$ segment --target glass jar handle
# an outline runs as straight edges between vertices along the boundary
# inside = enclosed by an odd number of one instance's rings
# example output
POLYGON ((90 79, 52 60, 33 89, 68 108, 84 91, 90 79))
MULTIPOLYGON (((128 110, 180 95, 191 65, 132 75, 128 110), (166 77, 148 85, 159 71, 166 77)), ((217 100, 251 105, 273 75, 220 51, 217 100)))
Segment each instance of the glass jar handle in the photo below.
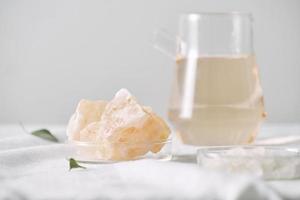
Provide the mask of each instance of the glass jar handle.
POLYGON ((185 48, 185 43, 177 36, 173 36, 166 31, 162 29, 158 29, 154 31, 152 45, 153 47, 165 55, 175 60, 179 54, 177 53, 182 51, 182 48, 185 48))

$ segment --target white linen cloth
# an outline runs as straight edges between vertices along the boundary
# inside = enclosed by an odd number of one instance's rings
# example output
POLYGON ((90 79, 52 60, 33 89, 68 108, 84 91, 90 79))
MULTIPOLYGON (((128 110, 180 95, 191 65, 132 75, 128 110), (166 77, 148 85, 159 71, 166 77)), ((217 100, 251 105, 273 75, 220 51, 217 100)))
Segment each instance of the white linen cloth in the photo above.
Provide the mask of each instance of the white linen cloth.
MULTIPOLYGON (((199 167, 193 162, 172 161, 168 162, 149 160, 144 160, 124 162, 109 164, 85 165, 88 169, 77 169, 69 171, 67 158, 70 156, 70 149, 67 145, 63 144, 52 143, 30 135, 26 133, 17 125, 2 125, 0 128, 0 199, 227 199, 300 199, 300 180, 278 181, 267 182, 247 175, 233 175, 206 170, 199 167)), ((268 126, 264 128, 261 135, 269 136, 280 132, 290 134, 298 132, 300 135, 300 125, 293 126, 268 126)), ((62 127, 47 127, 63 142, 66 138, 62 127)))

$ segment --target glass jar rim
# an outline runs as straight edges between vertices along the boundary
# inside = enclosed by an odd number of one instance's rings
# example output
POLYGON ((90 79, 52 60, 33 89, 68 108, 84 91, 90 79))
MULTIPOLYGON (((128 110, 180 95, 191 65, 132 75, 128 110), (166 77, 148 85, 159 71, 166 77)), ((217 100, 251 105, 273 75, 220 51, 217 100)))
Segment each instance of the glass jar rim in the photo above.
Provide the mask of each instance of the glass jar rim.
POLYGON ((198 12, 184 13, 180 14, 180 17, 183 18, 193 18, 198 17, 196 18, 203 17, 208 17, 206 16, 213 17, 243 17, 247 17, 251 19, 252 21, 253 17, 251 12, 233 11, 229 11, 231 12, 198 12))

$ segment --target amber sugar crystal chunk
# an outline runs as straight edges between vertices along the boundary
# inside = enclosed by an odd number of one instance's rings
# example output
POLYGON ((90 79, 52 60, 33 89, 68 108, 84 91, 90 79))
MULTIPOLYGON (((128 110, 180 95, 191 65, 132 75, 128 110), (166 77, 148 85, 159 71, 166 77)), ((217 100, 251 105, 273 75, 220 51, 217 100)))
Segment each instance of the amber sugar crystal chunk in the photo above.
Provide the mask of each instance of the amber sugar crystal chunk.
POLYGON ((92 142, 97 144, 95 155, 100 159, 111 160, 131 160, 148 153, 149 152, 155 153, 159 152, 168 138, 170 133, 170 130, 166 123, 158 116, 153 112, 151 108, 141 106, 133 96, 125 89, 121 89, 110 102, 106 103, 105 101, 93 101, 82 100, 79 104, 74 115, 71 118, 67 130, 69 140, 77 140, 87 142, 92 142))

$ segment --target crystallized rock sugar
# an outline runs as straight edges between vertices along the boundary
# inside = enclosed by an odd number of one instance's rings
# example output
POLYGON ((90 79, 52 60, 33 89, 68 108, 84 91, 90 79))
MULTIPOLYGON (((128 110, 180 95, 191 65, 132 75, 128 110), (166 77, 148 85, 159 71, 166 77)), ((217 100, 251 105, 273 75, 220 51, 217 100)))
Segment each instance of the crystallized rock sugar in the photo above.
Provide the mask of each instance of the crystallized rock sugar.
POLYGON ((93 102, 84 100, 80 102, 75 113, 70 120, 67 131, 69 139, 87 142, 92 142, 97 144, 97 148, 95 154, 97 158, 111 160, 130 160, 150 152, 156 153, 160 151, 163 146, 162 142, 166 141, 170 133, 170 130, 167 125, 162 119, 152 112, 151 108, 139 105, 136 99, 125 89, 121 89, 109 103, 102 101, 93 102))
POLYGON ((89 125, 94 122, 98 122, 100 119, 103 111, 107 103, 106 101, 94 101, 86 100, 82 99, 79 103, 74 114, 71 116, 67 129, 67 135, 70 140, 80 140, 80 131, 85 128, 89 125))

